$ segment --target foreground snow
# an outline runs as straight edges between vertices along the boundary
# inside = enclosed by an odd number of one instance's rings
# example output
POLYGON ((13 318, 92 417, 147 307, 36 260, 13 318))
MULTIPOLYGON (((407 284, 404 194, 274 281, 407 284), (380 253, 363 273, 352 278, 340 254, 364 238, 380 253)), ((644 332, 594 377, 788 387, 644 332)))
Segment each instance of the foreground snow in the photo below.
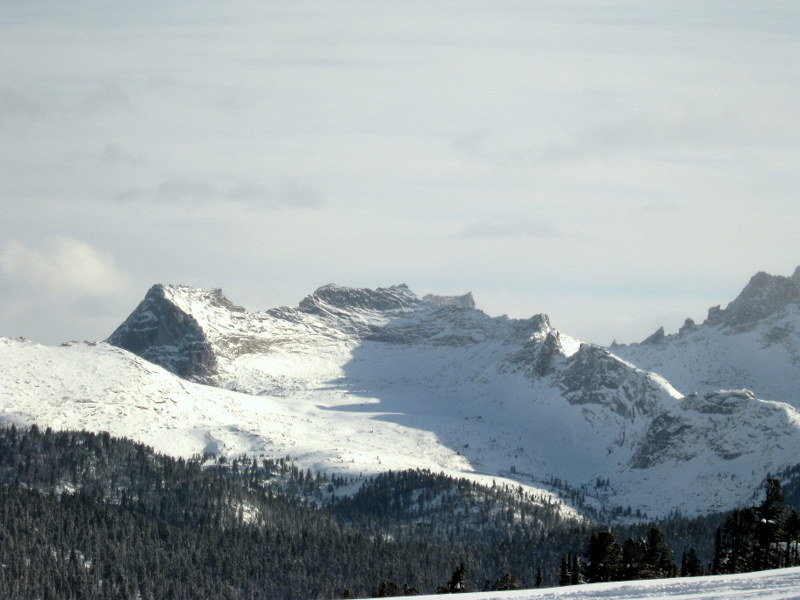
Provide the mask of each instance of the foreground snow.
MULTIPOLYGON (((537 600, 570 600, 586 599, 633 600, 657 598, 667 598, 675 600, 708 599, 736 599, 753 598, 773 600, 786 600, 800 598, 800 567, 731 575, 603 583, 532 590, 522 590, 502 592, 480 592, 457 595, 458 600, 490 600, 494 599, 537 600)), ((420 600, 442 599, 442 595, 418 596, 420 600)))

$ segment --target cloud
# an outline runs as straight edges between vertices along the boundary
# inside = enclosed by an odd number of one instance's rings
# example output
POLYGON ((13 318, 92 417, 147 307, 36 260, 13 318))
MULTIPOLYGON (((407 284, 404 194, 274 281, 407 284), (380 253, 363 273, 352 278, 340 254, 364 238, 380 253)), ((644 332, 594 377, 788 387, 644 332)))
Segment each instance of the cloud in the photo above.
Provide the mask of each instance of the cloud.
POLYGON ((41 248, 30 247, 18 242, 13 241, 6 244, 0 256, 0 270, 8 279, 19 284, 33 288, 40 292, 65 295, 73 297, 111 296, 127 286, 128 277, 117 268, 111 256, 83 242, 65 237, 48 239, 41 248))
POLYGON ((14 117, 26 120, 30 120, 40 115, 42 108, 38 102, 26 95, 22 94, 11 88, 3 86, 0 90, 0 123, 4 123, 14 117))
POLYGON ((318 208, 324 206, 325 202, 317 190, 309 186, 303 185, 290 178, 284 178, 272 186, 247 183, 223 189, 202 179, 169 178, 152 188, 133 188, 117 195, 117 200, 123 202, 145 201, 166 204, 199 204, 211 202, 226 202, 243 203, 264 208, 318 208))
POLYGON ((496 239, 554 237, 559 235, 558 231, 547 221, 534 222, 526 221, 481 221, 468 224, 457 232, 456 237, 463 238, 496 239))
POLYGON ((104 85, 95 87, 84 94, 77 103, 75 110, 80 113, 88 116, 102 114, 107 112, 120 111, 135 111, 134 103, 126 92, 116 85, 104 85))
POLYGON ((103 148, 99 156, 101 163, 111 165, 118 164, 136 167, 142 167, 147 165, 147 161, 143 157, 133 154, 117 144, 106 144, 103 148))

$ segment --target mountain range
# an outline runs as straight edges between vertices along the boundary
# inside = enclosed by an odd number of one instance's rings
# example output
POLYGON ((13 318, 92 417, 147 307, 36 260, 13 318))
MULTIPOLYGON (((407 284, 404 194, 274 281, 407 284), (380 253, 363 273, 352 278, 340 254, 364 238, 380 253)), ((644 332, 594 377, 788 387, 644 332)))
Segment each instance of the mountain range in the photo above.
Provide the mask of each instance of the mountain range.
POLYGON ((489 316, 478 309, 472 296, 417 296, 405 284, 372 290, 325 285, 297 305, 251 313, 229 301, 219 289, 205 290, 179 285, 155 285, 106 342, 70 343, 56 348, 0 337, 0 416, 4 421, 107 431, 150 444, 160 451, 184 457, 199 452, 293 457, 299 465, 329 472, 365 476, 390 470, 426 468, 490 483, 494 480, 519 484, 549 500, 581 493, 581 504, 565 501, 563 513, 578 516, 587 508, 629 507, 654 518, 675 511, 696 515, 750 503, 766 475, 800 462, 800 267, 790 278, 758 273, 726 308, 714 307, 701 325, 688 320, 678 333, 667 335, 662 328, 639 344, 603 346, 584 343, 556 329, 544 313, 525 319, 489 316))

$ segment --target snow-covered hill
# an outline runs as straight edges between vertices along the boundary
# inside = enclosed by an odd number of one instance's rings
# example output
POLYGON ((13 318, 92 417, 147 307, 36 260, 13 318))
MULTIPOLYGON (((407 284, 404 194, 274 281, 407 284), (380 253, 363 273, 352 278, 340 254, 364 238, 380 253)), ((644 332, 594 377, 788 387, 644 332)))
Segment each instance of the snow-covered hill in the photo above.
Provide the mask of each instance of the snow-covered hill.
MULTIPOLYGON (((546 589, 467 593, 459 596, 461 600, 590 600, 598 599, 613 600, 646 600, 657 598, 680 600, 740 600, 756 598, 760 600, 795 600, 800 598, 800 567, 750 573, 728 575, 602 583, 546 589)), ((418 596, 419 600, 435 600, 441 596, 418 596)))
POLYGON ((163 452, 185 454, 205 450, 291 455, 304 465, 358 474, 422 466, 483 480, 504 477, 538 489, 553 478, 585 492, 597 506, 628 506, 655 515, 678 509, 691 514, 748 503, 766 473, 799 462, 800 412, 785 403, 764 401, 732 384, 723 391, 705 386, 677 391, 663 376, 643 370, 601 347, 581 343, 553 328, 544 314, 525 319, 493 318, 476 309, 472 295, 418 297, 404 285, 372 290, 325 285, 295 307, 250 313, 232 303, 219 291, 156 284, 129 318, 103 343, 51 348, 9 339, 0 344, 0 416, 54 426, 104 429, 150 443, 163 452))

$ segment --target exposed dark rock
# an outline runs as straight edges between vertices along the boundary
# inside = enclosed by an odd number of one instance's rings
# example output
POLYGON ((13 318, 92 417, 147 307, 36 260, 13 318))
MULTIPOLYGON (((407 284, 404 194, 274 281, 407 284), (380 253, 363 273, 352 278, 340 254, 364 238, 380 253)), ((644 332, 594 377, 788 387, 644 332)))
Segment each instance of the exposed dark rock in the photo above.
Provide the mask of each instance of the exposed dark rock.
POLYGON ((567 359, 567 364, 557 378, 567 400, 572 404, 594 404, 603 405, 625 418, 633 418, 635 414, 646 414, 658 403, 658 395, 662 390, 651 378, 649 374, 639 370, 610 353, 608 349, 588 344, 581 344, 579 350, 567 359))
POLYGON ((555 330, 551 330, 547 335, 545 339, 539 347, 535 361, 535 365, 534 370, 535 374, 541 377, 545 376, 551 372, 553 368, 553 364, 557 357, 563 356, 564 352, 559 332, 555 330))
MULTIPOLYGON (((639 446, 630 461, 630 466, 635 469, 644 469, 652 467, 664 461, 669 449, 675 449, 675 441, 686 431, 691 429, 690 425, 679 417, 667 413, 663 413, 654 418, 647 432, 645 439, 639 446)), ((685 452, 680 458, 684 460, 690 460, 693 456, 685 452)))
POLYGON ((697 326, 694 320, 690 318, 687 318, 684 323, 679 330, 679 335, 688 333, 697 329, 697 326))
POLYGON ((720 390, 703 394, 693 393, 682 399, 678 405, 654 418, 648 429, 644 439, 636 450, 630 461, 631 468, 644 469, 672 460, 686 461, 693 459, 698 439, 703 439, 710 450, 723 460, 732 460, 742 455, 742 447, 726 438, 720 429, 714 429, 720 418, 737 419, 737 415, 744 413, 756 401, 755 396, 750 390, 720 390), (714 416, 704 419, 698 419, 694 413, 714 416))
POLYGON ((664 328, 662 326, 652 334, 646 338, 640 343, 644 344, 656 344, 662 342, 666 337, 664 328))
POLYGON ((740 390, 721 390, 702 394, 695 393, 691 394, 682 400, 681 407, 685 410, 692 410, 704 414, 710 414, 729 415, 740 411, 755 400, 755 395, 749 390, 744 389, 740 390))
POLYGON ((791 304, 800 302, 800 291, 793 278, 771 275, 764 272, 760 272, 752 277, 750 281, 737 298, 728 305, 726 309, 720 311, 718 307, 710 309, 706 324, 723 326, 738 331, 744 331, 751 327, 760 320, 776 313, 791 304))
MULTIPOLYGON (((124 322, 107 340, 110 344, 123 348, 180 376, 199 381, 205 381, 216 372, 216 359, 203 331, 193 316, 186 313, 166 298, 164 285, 155 285, 149 290, 144 299, 124 322)), ((233 310, 237 308, 224 297, 220 290, 213 290, 212 295, 216 304, 233 310)))

